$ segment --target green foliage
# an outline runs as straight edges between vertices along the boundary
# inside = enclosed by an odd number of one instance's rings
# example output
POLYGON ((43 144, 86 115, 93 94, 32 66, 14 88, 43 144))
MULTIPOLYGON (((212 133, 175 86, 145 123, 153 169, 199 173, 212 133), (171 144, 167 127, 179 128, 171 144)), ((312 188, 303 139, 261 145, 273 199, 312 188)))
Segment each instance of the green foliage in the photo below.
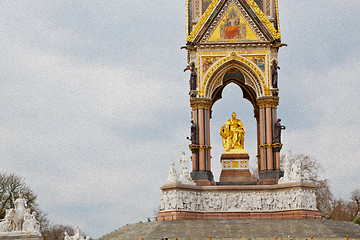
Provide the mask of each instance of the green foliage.
POLYGON ((359 224, 360 226, 360 217, 357 219, 356 219, 354 223, 357 224, 359 224))

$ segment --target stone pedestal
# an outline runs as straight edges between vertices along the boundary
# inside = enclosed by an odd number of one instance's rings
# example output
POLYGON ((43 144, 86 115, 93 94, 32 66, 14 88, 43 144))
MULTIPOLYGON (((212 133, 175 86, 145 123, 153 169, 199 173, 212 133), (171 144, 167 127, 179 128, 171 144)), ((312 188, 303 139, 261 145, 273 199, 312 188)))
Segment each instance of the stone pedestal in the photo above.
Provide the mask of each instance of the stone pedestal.
POLYGON ((157 217, 158 221, 201 219, 302 219, 322 219, 316 208, 316 202, 315 189, 313 184, 306 182, 295 182, 273 185, 239 185, 205 186, 177 184, 168 184, 161 187, 162 191, 161 204, 159 215, 157 217))
POLYGON ((192 171, 190 174, 192 179, 197 185, 206 186, 214 185, 214 180, 213 175, 211 171, 192 171))
POLYGON ((0 233, 0 240, 43 240, 41 234, 31 234, 20 232, 7 232, 5 233, 0 233))
POLYGON ((216 185, 247 185, 256 184, 256 180, 254 180, 250 173, 249 168, 249 155, 244 149, 242 152, 236 153, 226 153, 222 154, 221 159, 221 163, 222 169, 219 183, 216 185))
POLYGON ((277 184, 279 179, 283 176, 284 173, 280 170, 261 170, 259 174, 259 178, 258 185, 270 185, 277 184))
POLYGON ((101 237, 97 240, 122 239, 120 240, 137 239, 166 239, 172 240, 177 239, 207 240, 211 239, 236 240, 275 240, 277 234, 277 239, 282 240, 288 240, 292 239, 297 240, 313 239, 320 240, 344 240, 348 238, 352 240, 360 240, 360 226, 350 222, 346 222, 326 220, 300 219, 271 219, 263 217, 265 219, 244 219, 226 220, 222 219, 216 220, 191 220, 187 218, 185 221, 157 221, 128 224, 101 237))

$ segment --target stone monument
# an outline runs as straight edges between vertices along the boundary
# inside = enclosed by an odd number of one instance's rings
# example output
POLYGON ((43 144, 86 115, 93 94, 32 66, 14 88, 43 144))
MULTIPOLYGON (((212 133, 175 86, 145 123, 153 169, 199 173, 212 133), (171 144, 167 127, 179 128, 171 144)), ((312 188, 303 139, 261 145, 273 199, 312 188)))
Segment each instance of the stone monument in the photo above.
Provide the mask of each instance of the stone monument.
POLYGON ((0 223, 0 239, 42 239, 40 231, 40 222, 36 219, 37 215, 35 211, 31 212, 30 208, 28 208, 27 203, 22 194, 20 193, 18 198, 14 202, 14 209, 6 209, 6 214, 4 218, 0 223))
POLYGON ((285 163, 284 173, 280 168, 281 131, 285 129, 277 115, 277 107, 279 103, 278 74, 278 51, 282 46, 278 18, 277 0, 188 0, 187 43, 183 48, 188 51, 188 67, 184 70, 190 70, 190 103, 191 109, 190 144, 192 167, 190 178, 186 167, 187 159, 183 153, 181 160, 182 169, 179 175, 173 163, 167 180, 162 187, 161 207, 157 220, 203 219, 281 218, 321 218, 316 207, 315 187, 301 174, 298 164, 285 163), (238 85, 242 90, 244 99, 252 104, 257 125, 257 144, 252 146, 247 145, 246 149, 257 149, 257 155, 251 158, 245 148, 245 127, 234 112, 221 128, 220 133, 224 149, 220 158, 222 170, 219 179, 216 183, 211 169, 212 159, 210 131, 213 131, 210 122, 211 116, 218 113, 212 111, 213 104, 221 98, 223 90, 230 82, 238 85), (258 160, 258 180, 251 176, 249 169, 249 162, 258 160))
POLYGON ((190 159, 183 153, 178 164, 173 163, 162 187, 161 204, 156 221, 126 225, 100 238, 100 240, 118 239, 227 239, 231 240, 256 239, 360 239, 360 229, 355 223, 322 220, 316 207, 315 187, 301 170, 301 163, 286 155, 283 161, 283 170, 280 169, 281 131, 285 129, 277 115, 277 108, 279 101, 278 76, 278 50, 282 47, 278 14, 277 0, 187 0, 187 45, 181 48, 187 50, 190 75, 191 137, 189 137, 191 154, 190 159), (245 151, 245 127, 234 112, 221 128, 220 132, 224 149, 220 157, 222 169, 219 182, 215 182, 211 168, 213 162, 210 142, 210 131, 219 131, 211 128, 210 119, 216 112, 212 112, 212 107, 217 100, 221 99, 223 90, 230 83, 235 83, 242 89, 244 99, 250 101, 253 107, 257 124, 257 143, 253 145, 246 144, 247 150, 257 149, 256 160, 245 151), (247 169, 250 161, 257 161, 258 165, 258 179, 254 180, 247 169), (188 160, 192 161, 192 170, 189 176, 188 160))

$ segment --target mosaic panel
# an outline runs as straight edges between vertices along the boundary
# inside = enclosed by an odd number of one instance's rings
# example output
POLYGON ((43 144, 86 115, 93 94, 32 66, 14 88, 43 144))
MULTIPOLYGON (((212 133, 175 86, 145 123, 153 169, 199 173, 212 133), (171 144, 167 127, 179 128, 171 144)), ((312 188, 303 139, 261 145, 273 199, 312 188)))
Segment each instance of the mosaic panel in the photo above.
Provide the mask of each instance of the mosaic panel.
POLYGON ((247 58, 249 58, 258 66, 259 66, 261 70, 265 71, 265 56, 254 56, 250 57, 247 58))
POLYGON ((217 57, 203 57, 202 60, 202 74, 204 74, 215 62, 221 58, 223 57, 215 56, 217 57))
POLYGON ((248 160, 222 160, 222 169, 248 169, 248 160))
POLYGON ((224 16, 207 42, 235 42, 240 40, 243 41, 258 41, 259 39, 253 31, 246 21, 241 15, 239 10, 232 4, 229 9, 224 16))
POLYGON ((231 167, 231 161, 229 160, 224 160, 222 161, 223 165, 223 168, 226 169, 230 169, 231 167))
POLYGON ((239 168, 239 161, 232 161, 232 168, 239 168))

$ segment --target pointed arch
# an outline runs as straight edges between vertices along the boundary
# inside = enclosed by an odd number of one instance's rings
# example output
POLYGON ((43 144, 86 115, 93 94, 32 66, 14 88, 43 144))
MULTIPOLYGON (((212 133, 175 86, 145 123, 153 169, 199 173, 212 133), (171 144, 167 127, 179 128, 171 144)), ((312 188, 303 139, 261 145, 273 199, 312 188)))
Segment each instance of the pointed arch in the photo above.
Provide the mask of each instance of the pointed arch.
POLYGON ((244 97, 252 102, 255 107, 255 100, 256 98, 268 95, 270 92, 269 86, 267 86, 264 75, 260 68, 250 60, 240 56, 239 56, 234 52, 228 56, 222 59, 218 60, 218 62, 214 64, 212 68, 208 70, 204 78, 202 86, 200 86, 199 91, 200 96, 215 100, 219 99, 217 93, 221 87, 233 82, 240 86, 244 93, 244 97), (244 78, 242 80, 234 78, 228 79, 224 79, 225 74, 232 69, 236 69, 241 72, 244 78))

